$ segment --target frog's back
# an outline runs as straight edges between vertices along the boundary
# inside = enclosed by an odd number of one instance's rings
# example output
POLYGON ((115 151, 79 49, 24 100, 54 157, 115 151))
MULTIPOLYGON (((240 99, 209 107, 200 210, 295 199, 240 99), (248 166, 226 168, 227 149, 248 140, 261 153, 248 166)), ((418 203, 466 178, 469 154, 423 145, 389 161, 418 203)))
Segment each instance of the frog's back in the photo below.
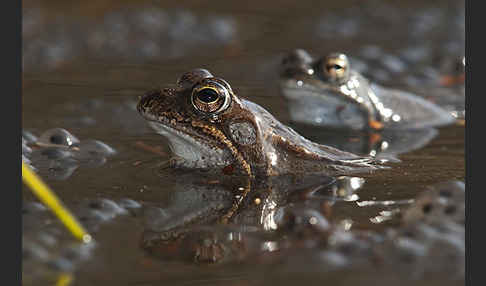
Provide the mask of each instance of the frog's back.
POLYGON ((392 111, 393 114, 385 126, 393 128, 410 129, 418 129, 432 127, 437 127, 452 124, 455 120, 448 111, 431 102, 411 93, 394 89, 390 89, 375 85, 371 85, 372 88, 382 104, 392 111))
POLYGON ((305 138, 290 127, 283 124, 276 119, 266 110, 262 107, 249 101, 243 100, 241 101, 256 114, 256 123, 261 125, 256 129, 260 130, 260 137, 262 141, 262 151, 268 159, 266 163, 267 168, 266 171, 267 175, 282 175, 288 173, 300 173, 304 174, 319 173, 330 176, 356 174, 357 173, 368 173, 377 170, 387 168, 378 161, 371 157, 364 156, 360 156, 331 147, 313 142, 305 138))

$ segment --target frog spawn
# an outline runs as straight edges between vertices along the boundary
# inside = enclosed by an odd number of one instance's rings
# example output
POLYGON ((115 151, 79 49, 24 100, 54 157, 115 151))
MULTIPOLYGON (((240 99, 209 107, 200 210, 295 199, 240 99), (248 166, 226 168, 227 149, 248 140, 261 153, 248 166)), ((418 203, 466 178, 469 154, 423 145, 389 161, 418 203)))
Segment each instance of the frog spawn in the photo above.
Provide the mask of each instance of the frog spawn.
POLYGON ((27 131, 22 131, 22 159, 41 175, 45 175, 46 177, 61 180, 69 178, 78 167, 82 166, 93 167, 97 167, 102 165, 106 162, 106 158, 115 155, 116 151, 106 144, 98 140, 85 140, 81 141, 67 130, 60 128, 54 128, 46 131, 38 137, 27 131))
MULTIPOLYGON (((186 209, 156 207, 126 199, 116 201, 100 198, 83 201, 71 209, 91 232, 97 232, 100 227, 117 217, 129 214, 146 219, 152 231, 144 233, 142 247, 152 256, 164 260, 182 260, 189 263, 218 263, 240 261, 256 261, 260 263, 277 264, 281 270, 303 271, 309 274, 354 269, 376 278, 376 271, 398 279, 412 279, 444 272, 453 279, 461 279, 464 273, 464 186, 460 181, 430 187, 403 212, 400 225, 383 233, 353 229, 351 221, 336 221, 329 212, 317 204, 319 197, 314 196, 303 199, 290 198, 291 202, 282 205, 274 204, 272 220, 276 227, 265 231, 257 226, 247 225, 248 219, 252 217, 251 205, 257 206, 268 203, 267 198, 256 196, 248 199, 250 205, 245 205, 247 214, 238 217, 237 224, 227 225, 206 225, 204 221, 211 218, 200 214, 208 212, 216 218, 221 211, 231 205, 231 192, 213 192, 217 185, 209 185, 204 189, 197 183, 197 189, 184 191, 173 198, 179 202, 170 205, 188 206, 186 209), (170 222, 179 217, 183 227, 178 230, 170 222), (306 265, 306 269, 299 269, 300 265, 306 265), (163 238, 159 235, 166 233, 167 237, 163 238), (206 207, 205 201, 213 204, 206 207), (191 212, 196 207, 201 208, 191 212)), ((60 238, 62 226, 54 220, 47 224, 42 223, 48 214, 43 206, 37 203, 27 203, 24 207, 23 226, 29 231, 24 233, 24 252, 27 269, 38 268, 37 275, 44 270, 34 265, 48 265, 48 271, 69 270, 75 269, 79 263, 90 257, 90 251, 81 250, 67 246, 52 248, 60 238)), ((335 191, 332 184, 319 191, 332 197, 335 191)), ((338 187, 347 189, 354 184, 350 180, 341 182, 338 187)))
POLYGON ((179 58, 195 51, 194 47, 205 49, 209 52, 216 47, 228 47, 234 44, 238 39, 238 29, 234 18, 226 15, 213 15, 206 17, 202 17, 190 10, 184 9, 172 9, 166 10, 156 6, 147 5, 140 7, 131 7, 119 8, 104 14, 94 20, 81 20, 75 17, 69 20, 64 16, 47 17, 41 8, 30 7, 23 17, 23 66, 26 70, 51 69, 60 68, 65 63, 84 55, 90 57, 96 55, 108 59, 118 60, 122 58, 132 61, 144 62, 156 59, 179 58), (130 45, 132 41, 138 42, 136 46, 130 45), (85 29, 78 29, 81 25, 85 29), (194 36, 187 37, 188 33, 194 36))
MULTIPOLYGON (((384 232, 367 231, 352 228, 352 220, 334 221, 331 214, 313 204, 312 199, 288 204, 281 206, 275 205, 273 219, 274 227, 263 232, 257 228, 245 225, 246 217, 239 217, 239 225, 206 227, 193 226, 191 231, 171 239, 175 244, 154 239, 148 249, 150 253, 160 258, 168 259, 174 246, 185 253, 185 260, 200 263, 209 263, 235 261, 258 261, 262 263, 278 264, 281 270, 305 272, 309 274, 353 269, 368 274, 370 279, 376 276, 376 271, 391 279, 416 279, 446 274, 449 279, 463 279, 465 247, 464 234, 464 184, 460 182, 451 182, 433 186, 416 198, 414 203, 400 213, 402 217, 398 226, 388 229, 384 232), (306 269, 299 269, 300 265, 305 265, 306 269)), ((176 254, 172 253, 171 259, 182 257, 180 252, 176 254)), ((257 204, 266 203, 264 199, 257 204)))
MULTIPOLYGON (((23 201, 22 210, 22 261, 23 267, 22 279, 25 285, 38 284, 40 280, 46 284, 54 284, 54 280, 62 274, 72 273, 91 258, 97 246, 96 242, 85 244, 74 241, 70 235, 59 221, 40 203, 23 201)), ((73 208, 73 212, 79 219, 90 233, 96 234, 101 226, 120 216, 137 213, 142 205, 136 201, 126 198, 115 201, 103 198, 85 199, 73 208)))
POLYGON ((307 269, 301 271, 331 271, 339 269, 345 269, 364 270, 363 279, 374 279, 377 270, 385 277, 392 279, 420 279, 424 277, 430 277, 445 276, 453 281, 464 279, 465 245, 465 228, 464 224, 465 214, 465 198, 464 183, 455 181, 434 185, 426 190, 416 198, 414 202, 400 214, 401 221, 399 226, 387 229, 384 233, 358 230, 350 230, 343 224, 323 224, 321 216, 303 208, 297 209, 287 208, 286 220, 279 222, 280 226, 300 230, 294 236, 278 242, 281 254, 277 256, 285 262, 283 267, 288 267, 290 271, 295 271, 295 265, 299 264, 299 259, 305 259, 307 269), (293 259, 288 259, 289 255, 293 255, 293 259), (308 265, 317 265, 315 269, 308 265))
POLYGON ((465 187, 463 182, 449 182, 436 185, 425 190, 403 214, 402 219, 402 228, 391 230, 387 233, 388 243, 384 245, 382 251, 387 254, 390 262, 400 264, 398 268, 415 278, 432 273, 446 273, 453 279, 463 279, 465 271, 465 187))

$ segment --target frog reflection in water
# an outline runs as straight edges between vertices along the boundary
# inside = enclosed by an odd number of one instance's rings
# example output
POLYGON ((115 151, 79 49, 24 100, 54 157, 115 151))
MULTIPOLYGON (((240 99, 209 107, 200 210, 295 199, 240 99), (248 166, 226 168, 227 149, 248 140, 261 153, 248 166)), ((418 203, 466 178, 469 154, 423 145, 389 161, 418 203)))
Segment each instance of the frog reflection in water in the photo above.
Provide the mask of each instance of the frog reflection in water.
POLYGON ((291 225, 296 228, 304 226, 289 220, 295 212, 305 216, 313 217, 316 222, 312 228, 324 229, 328 227, 328 223, 319 210, 309 209, 309 205, 302 202, 309 198, 320 198, 332 205, 335 200, 357 198, 356 192, 362 185, 365 180, 355 177, 343 177, 335 178, 318 175, 301 177, 287 176, 274 176, 253 182, 252 189, 233 217, 231 225, 216 223, 232 205, 234 188, 244 183, 244 177, 230 177, 196 171, 187 172, 181 169, 169 169, 164 180, 175 187, 167 189, 169 201, 164 203, 153 203, 145 209, 143 216, 145 220, 144 231, 141 241, 142 248, 154 256, 164 259, 190 261, 201 263, 211 263, 237 259, 258 253, 269 238, 280 236, 280 231, 291 225))
POLYGON ((346 55, 341 53, 333 53, 321 59, 315 59, 305 51, 300 49, 292 52, 283 59, 281 75, 281 89, 283 94, 289 101, 289 107, 290 115, 293 121, 314 125, 335 128, 379 130, 386 128, 413 129, 440 126, 453 123, 454 119, 447 111, 436 105, 413 94, 402 91, 386 88, 371 83, 359 73, 352 69, 346 55))
POLYGON ((263 177, 288 174, 302 174, 317 173, 330 176, 345 175, 361 172, 368 172, 383 168, 376 160, 370 157, 362 157, 330 147, 311 142, 277 120, 267 111, 255 103, 238 97, 227 82, 221 78, 213 77, 209 71, 202 69, 195 69, 184 74, 178 79, 176 88, 168 88, 147 93, 140 100, 137 107, 140 113, 156 131, 167 138, 171 149, 176 156, 171 162, 178 167, 217 170, 254 177, 263 177))

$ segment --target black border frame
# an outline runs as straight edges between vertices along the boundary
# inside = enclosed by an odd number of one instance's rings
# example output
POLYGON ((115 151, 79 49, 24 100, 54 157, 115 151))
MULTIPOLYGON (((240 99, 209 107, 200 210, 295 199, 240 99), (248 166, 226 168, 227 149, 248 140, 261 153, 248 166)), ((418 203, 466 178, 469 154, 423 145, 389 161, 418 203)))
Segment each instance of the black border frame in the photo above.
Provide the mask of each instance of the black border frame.
POLYGON ((2 273, 6 274, 2 284, 11 285, 21 285, 22 253, 22 240, 21 231, 22 227, 21 212, 22 191, 21 184, 21 152, 21 126, 22 118, 21 114, 22 66, 22 59, 21 55, 22 49, 21 35, 22 29, 22 1, 6 1, 2 13, 1 33, 6 37, 2 42, 2 47, 4 60, 2 81, 3 83, 2 98, 7 101, 3 103, 3 111, 1 116, 2 128, 5 132, 2 141, 11 143, 3 147, 4 152, 7 156, 2 173, 2 177, 14 182, 3 187, 4 197, 0 213, 9 227, 3 230, 2 243, 5 255, 2 273))

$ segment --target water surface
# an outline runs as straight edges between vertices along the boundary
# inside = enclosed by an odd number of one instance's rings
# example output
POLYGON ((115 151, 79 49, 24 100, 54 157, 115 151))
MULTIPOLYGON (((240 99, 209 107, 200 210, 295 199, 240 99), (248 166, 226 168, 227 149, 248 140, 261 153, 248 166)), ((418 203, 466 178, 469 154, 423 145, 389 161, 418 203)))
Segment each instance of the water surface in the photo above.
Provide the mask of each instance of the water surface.
MULTIPOLYGON (((76 208, 84 199, 107 198, 114 200, 128 198, 143 204, 168 207, 179 186, 161 166, 168 158, 169 151, 165 140, 153 132, 136 112, 134 106, 139 96, 149 89, 174 85, 178 76, 189 69, 203 67, 229 82, 237 94, 262 105, 281 121, 290 124, 285 104, 276 88, 277 68, 282 54, 292 49, 304 48, 321 55, 334 51, 343 51, 360 60, 365 74, 381 84, 409 90, 432 90, 438 87, 444 60, 464 57, 464 3, 452 1, 409 1, 405 3, 382 1, 311 1, 247 2, 208 1, 180 4, 143 1, 135 5, 103 1, 96 5, 75 4, 69 7, 58 1, 50 3, 23 1, 23 94, 22 117, 23 128, 37 135, 50 128, 63 127, 80 138, 101 140, 117 150, 117 155, 108 159, 106 163, 96 168, 79 168, 66 180, 47 179, 48 183, 69 207, 76 208), (158 153, 148 150, 146 145, 157 149, 158 153)), ((260 285, 271 282, 287 285, 298 283, 314 284, 318 281, 351 283, 360 277, 369 277, 366 268, 357 269, 354 275, 349 275, 350 269, 300 275, 313 262, 289 254, 285 267, 270 263, 263 267, 255 267, 260 261, 256 258, 235 262, 203 266, 191 263, 153 258, 138 246, 145 226, 141 214, 119 215, 103 225, 94 233, 98 245, 91 258, 75 269, 75 285, 155 285, 166 283, 178 285, 260 285)), ((335 201, 332 205, 332 222, 349 221, 352 229, 367 229, 382 231, 397 224, 394 218, 380 223, 376 218, 381 212, 400 209, 428 186, 450 180, 464 181, 464 126, 458 124, 439 129, 437 135, 423 147, 398 155, 401 162, 391 164, 392 168, 366 177, 366 182, 352 199, 335 201), (356 202, 391 201, 392 205, 377 204, 366 207, 356 202)), ((325 132, 292 125, 314 141, 327 144, 329 137, 325 132)), ((24 187, 24 201, 34 200, 24 187)), ((441 282, 421 280, 422 285, 441 282)), ((383 286, 388 277, 382 277, 383 286)))

